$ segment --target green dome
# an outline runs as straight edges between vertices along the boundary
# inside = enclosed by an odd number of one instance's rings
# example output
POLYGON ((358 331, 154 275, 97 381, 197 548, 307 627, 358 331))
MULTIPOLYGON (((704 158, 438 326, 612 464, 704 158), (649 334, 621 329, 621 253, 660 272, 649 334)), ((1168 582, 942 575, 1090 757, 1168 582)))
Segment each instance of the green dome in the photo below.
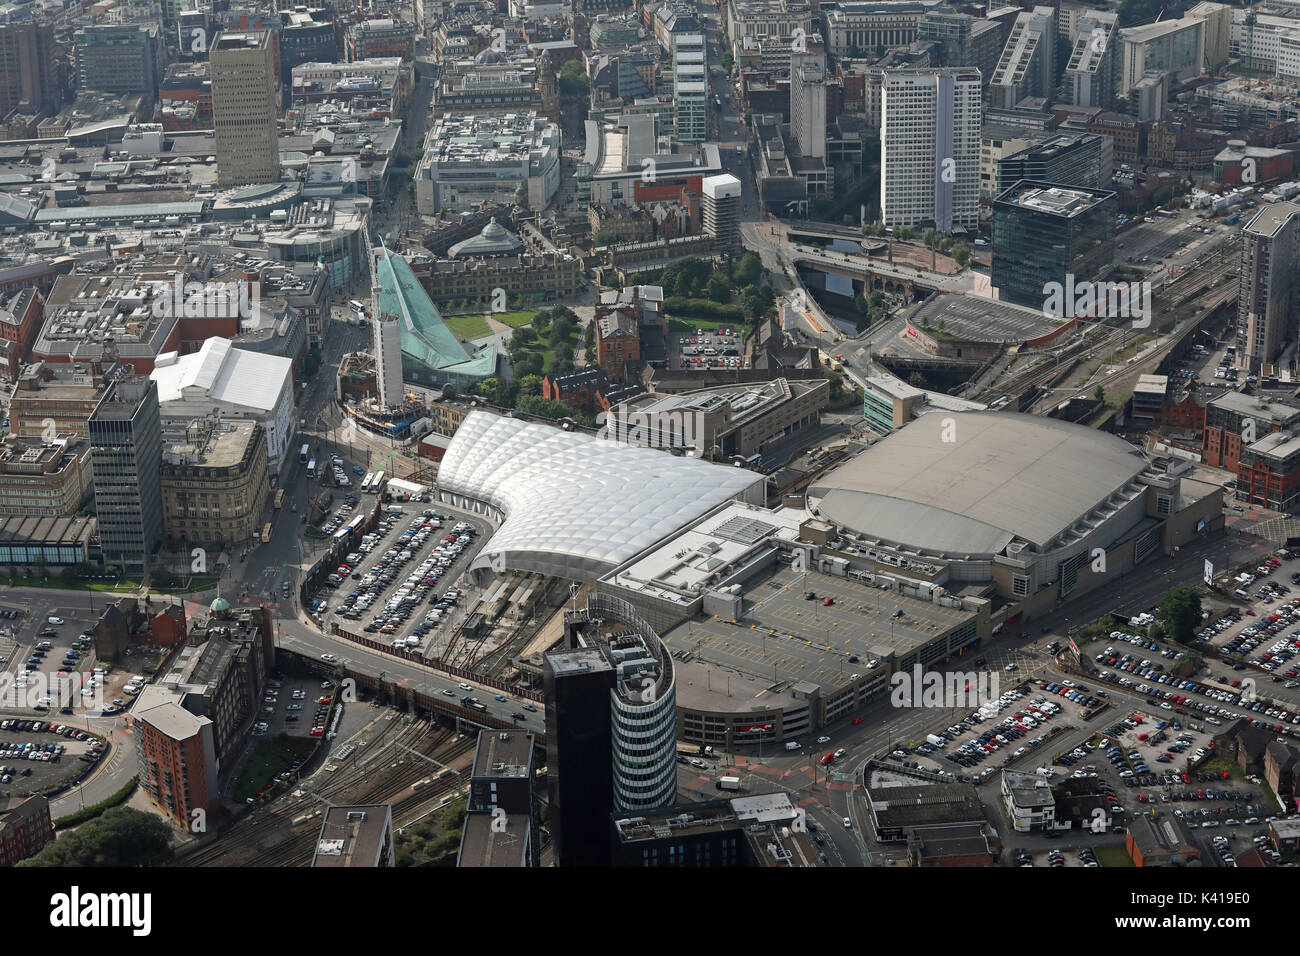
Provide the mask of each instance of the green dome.
POLYGON ((210 604, 210 610, 217 613, 227 611, 230 607, 230 603, 224 598, 219 596, 210 604))

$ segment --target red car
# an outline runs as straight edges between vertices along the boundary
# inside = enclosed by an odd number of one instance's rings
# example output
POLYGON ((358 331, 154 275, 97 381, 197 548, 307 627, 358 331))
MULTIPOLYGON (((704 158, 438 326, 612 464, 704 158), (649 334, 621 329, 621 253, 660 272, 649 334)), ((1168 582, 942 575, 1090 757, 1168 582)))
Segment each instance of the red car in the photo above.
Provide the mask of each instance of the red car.
POLYGON ((830 765, 834 761, 834 757, 833 753, 827 753, 821 758, 820 763, 822 766, 826 766, 830 765))
POLYGON ((318 704, 327 704, 331 702, 331 697, 327 696, 323 696, 318 699, 318 704))
POLYGON ((830 606, 834 604, 834 600, 832 597, 828 597, 822 601, 823 606, 830 606))
POLYGON ((852 721, 852 725, 859 725, 864 722, 864 718, 860 717, 855 717, 852 721))
POLYGON ((323 735, 325 729, 317 727, 312 729, 309 733, 310 736, 317 737, 323 735))

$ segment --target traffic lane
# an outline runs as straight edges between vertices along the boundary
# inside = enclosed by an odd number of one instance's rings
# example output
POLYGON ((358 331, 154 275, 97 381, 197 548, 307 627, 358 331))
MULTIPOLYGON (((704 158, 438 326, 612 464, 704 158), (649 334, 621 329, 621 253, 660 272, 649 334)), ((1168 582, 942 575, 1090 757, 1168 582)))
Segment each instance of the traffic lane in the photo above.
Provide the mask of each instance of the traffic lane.
POLYGON ((511 715, 517 711, 527 714, 524 721, 514 723, 522 729, 541 734, 545 734, 545 721, 541 706, 536 712, 527 711, 525 705, 532 702, 506 696, 506 702, 495 701, 496 689, 479 685, 471 678, 454 677, 421 664, 401 658, 308 628, 299 621, 286 619, 280 622, 281 632, 276 644, 311 659, 321 660, 323 654, 330 654, 359 672, 372 676, 383 673, 386 681, 397 681, 401 687, 414 686, 422 693, 449 697, 478 696, 490 714, 507 723, 513 723, 511 715), (471 684, 470 690, 466 691, 458 687, 461 682, 471 684))

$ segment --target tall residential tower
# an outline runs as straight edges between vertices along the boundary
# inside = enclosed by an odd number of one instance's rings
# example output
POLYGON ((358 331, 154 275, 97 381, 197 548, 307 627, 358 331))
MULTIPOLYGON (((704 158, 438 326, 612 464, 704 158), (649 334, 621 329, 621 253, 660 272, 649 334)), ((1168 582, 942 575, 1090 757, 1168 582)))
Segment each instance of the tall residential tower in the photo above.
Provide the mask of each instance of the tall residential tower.
POLYGON ((882 216, 886 227, 909 226, 932 223, 939 232, 977 228, 979 213, 979 173, 981 134, 981 78, 978 69, 944 69, 907 69, 886 71, 882 85, 881 186, 882 216))

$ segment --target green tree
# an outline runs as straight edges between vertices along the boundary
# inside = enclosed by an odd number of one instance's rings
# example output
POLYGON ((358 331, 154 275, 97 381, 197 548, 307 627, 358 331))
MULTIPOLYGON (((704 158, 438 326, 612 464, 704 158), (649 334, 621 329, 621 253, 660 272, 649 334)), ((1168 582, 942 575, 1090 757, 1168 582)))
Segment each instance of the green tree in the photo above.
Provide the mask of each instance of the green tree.
POLYGON ((732 294, 730 284, 721 274, 716 273, 707 281, 705 292, 706 296, 713 301, 722 304, 726 304, 730 302, 732 294))
POLYGON ((756 253, 751 251, 744 254, 732 267, 732 278, 737 288, 743 288, 750 285, 757 285, 762 278, 763 270, 761 257, 756 253))
POLYGON ((903 226, 895 229, 895 238, 901 241, 908 241, 914 238, 914 231, 909 227, 903 226))
POLYGON ((971 252, 970 246, 964 242, 956 242, 951 247, 949 253, 954 260, 960 267, 965 268, 969 263, 971 252))
POLYGON ((157 816, 127 807, 114 807, 95 818, 60 836, 35 856, 18 863, 19 867, 147 867, 165 864, 172 856, 170 827, 157 816))
POLYGON ((478 393, 490 404, 500 406, 504 405, 502 398, 504 392, 503 383, 498 379, 494 377, 485 379, 478 383, 478 393))
POLYGON ((748 285, 741 292, 740 303, 747 321, 754 322, 762 314, 764 307, 764 299, 758 287, 754 285, 748 285))
POLYGON ((439 812, 437 817, 440 828, 445 832, 455 832, 458 836, 462 828, 467 809, 467 797, 461 797, 449 803, 439 812))
POLYGON ((518 379, 518 391, 520 396, 540 396, 542 392, 542 378, 538 375, 529 375, 523 376, 518 379))
POLYGON ((912 373, 908 379, 908 384, 915 388, 922 389, 927 389, 927 381, 925 377, 921 372, 917 371, 912 373))
POLYGON ((1195 628, 1200 622, 1202 613, 1201 598, 1198 592, 1190 588, 1182 587, 1173 589, 1164 595, 1160 602, 1157 616, 1165 623, 1167 631, 1173 639, 1181 642, 1190 638, 1195 628))
POLYGON ((511 358, 515 374, 521 376, 544 374, 543 359, 539 352, 529 351, 523 353, 516 359, 512 354, 511 358))
POLYGON ((558 84, 559 90, 562 96, 584 98, 590 93, 590 82, 581 60, 574 59, 566 62, 560 70, 558 84))
POLYGON ((938 241, 938 233, 932 228, 927 228, 923 234, 923 241, 927 248, 935 249, 938 241))

